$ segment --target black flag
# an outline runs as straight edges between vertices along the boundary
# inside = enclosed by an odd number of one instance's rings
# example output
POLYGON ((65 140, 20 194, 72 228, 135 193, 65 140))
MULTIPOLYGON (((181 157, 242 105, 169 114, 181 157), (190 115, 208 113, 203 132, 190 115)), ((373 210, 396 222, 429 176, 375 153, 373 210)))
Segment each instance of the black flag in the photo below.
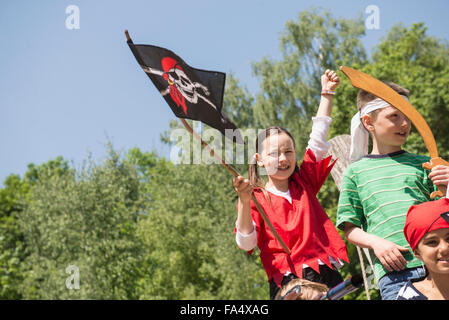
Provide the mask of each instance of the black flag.
POLYGON ((188 65, 178 56, 173 52, 167 49, 151 45, 134 45, 130 38, 127 42, 136 59, 168 104, 176 116, 180 118, 185 118, 200 121, 218 130, 224 135, 239 143, 243 143, 239 130, 221 111, 223 98, 226 74, 221 72, 209 71, 193 68, 188 65), (232 131, 225 132, 225 129, 232 129, 232 131))

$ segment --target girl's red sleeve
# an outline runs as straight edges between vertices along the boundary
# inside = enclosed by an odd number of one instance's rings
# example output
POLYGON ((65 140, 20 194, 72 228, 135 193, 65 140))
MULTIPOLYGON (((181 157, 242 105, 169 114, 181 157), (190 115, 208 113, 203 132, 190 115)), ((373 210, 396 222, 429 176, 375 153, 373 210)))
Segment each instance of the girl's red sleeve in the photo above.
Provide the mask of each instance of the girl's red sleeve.
POLYGON ((334 166, 336 160, 331 163, 332 157, 330 156, 321 160, 317 162, 316 157, 312 150, 309 148, 307 148, 302 162, 300 166, 299 175, 300 179, 306 182, 314 193, 316 195, 334 166))

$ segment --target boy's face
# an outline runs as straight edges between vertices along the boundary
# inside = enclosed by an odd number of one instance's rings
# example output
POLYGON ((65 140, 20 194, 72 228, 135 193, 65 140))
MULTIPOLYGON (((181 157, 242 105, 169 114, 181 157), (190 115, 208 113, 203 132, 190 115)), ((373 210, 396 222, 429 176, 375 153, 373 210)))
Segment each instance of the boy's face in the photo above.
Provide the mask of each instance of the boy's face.
POLYGON ((365 116, 370 118, 367 128, 371 133, 373 138, 378 145, 384 147, 400 147, 405 143, 411 128, 411 122, 404 114, 394 107, 391 106, 380 109, 375 117, 365 116))
POLYGON ((427 233, 420 241, 417 246, 415 250, 415 256, 423 262, 429 270, 435 273, 449 274, 449 228, 442 228, 427 233))

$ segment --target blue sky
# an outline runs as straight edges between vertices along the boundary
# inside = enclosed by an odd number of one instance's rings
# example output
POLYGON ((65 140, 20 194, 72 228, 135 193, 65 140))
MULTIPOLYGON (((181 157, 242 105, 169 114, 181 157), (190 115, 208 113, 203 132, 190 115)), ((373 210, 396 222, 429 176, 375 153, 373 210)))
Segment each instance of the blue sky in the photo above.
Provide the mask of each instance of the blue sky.
POLYGON ((160 134, 168 129, 169 120, 176 119, 168 106, 136 62, 125 42, 124 30, 128 29, 135 43, 153 44, 171 49, 193 67, 233 73, 254 95, 258 90, 258 81, 252 74, 251 64, 266 56, 279 59, 279 37, 287 20, 296 19, 299 12, 315 6, 330 10, 334 17, 356 18, 361 15, 366 19, 365 7, 375 4, 379 9, 380 24, 378 30, 368 30, 363 42, 369 52, 395 23, 401 22, 407 26, 415 22, 424 22, 428 28, 428 34, 448 40, 449 20, 446 16, 449 11, 449 2, 442 0, 416 1, 347 0, 343 1, 257 0, 194 0, 148 1, 58 0, 27 1, 23 0, 1 0, 0 5, 0 32, 2 43, 0 56, 0 183, 11 173, 23 175, 29 163, 41 164, 60 155, 78 165, 91 153, 94 159, 102 159, 105 155, 105 143, 109 139, 117 150, 126 150, 136 146, 145 151, 157 150, 158 154, 168 156, 169 148, 160 142, 160 134), (79 7, 80 29, 66 29, 66 9, 70 4, 79 7))

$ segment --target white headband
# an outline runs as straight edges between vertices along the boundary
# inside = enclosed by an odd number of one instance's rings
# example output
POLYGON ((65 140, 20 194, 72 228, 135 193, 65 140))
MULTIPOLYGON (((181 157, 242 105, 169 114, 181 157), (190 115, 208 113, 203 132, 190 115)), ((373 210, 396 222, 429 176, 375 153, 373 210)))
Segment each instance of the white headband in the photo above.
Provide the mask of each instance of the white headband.
MULTIPOLYGON (((360 159, 368 153, 369 135, 367 131, 364 127, 360 119, 364 116, 375 110, 391 106, 389 103, 379 98, 377 98, 369 102, 363 107, 361 111, 356 113, 353 117, 351 121, 351 135, 350 158, 350 163, 354 162, 360 159)), ((401 94, 401 96, 408 101, 407 97, 401 94)))

